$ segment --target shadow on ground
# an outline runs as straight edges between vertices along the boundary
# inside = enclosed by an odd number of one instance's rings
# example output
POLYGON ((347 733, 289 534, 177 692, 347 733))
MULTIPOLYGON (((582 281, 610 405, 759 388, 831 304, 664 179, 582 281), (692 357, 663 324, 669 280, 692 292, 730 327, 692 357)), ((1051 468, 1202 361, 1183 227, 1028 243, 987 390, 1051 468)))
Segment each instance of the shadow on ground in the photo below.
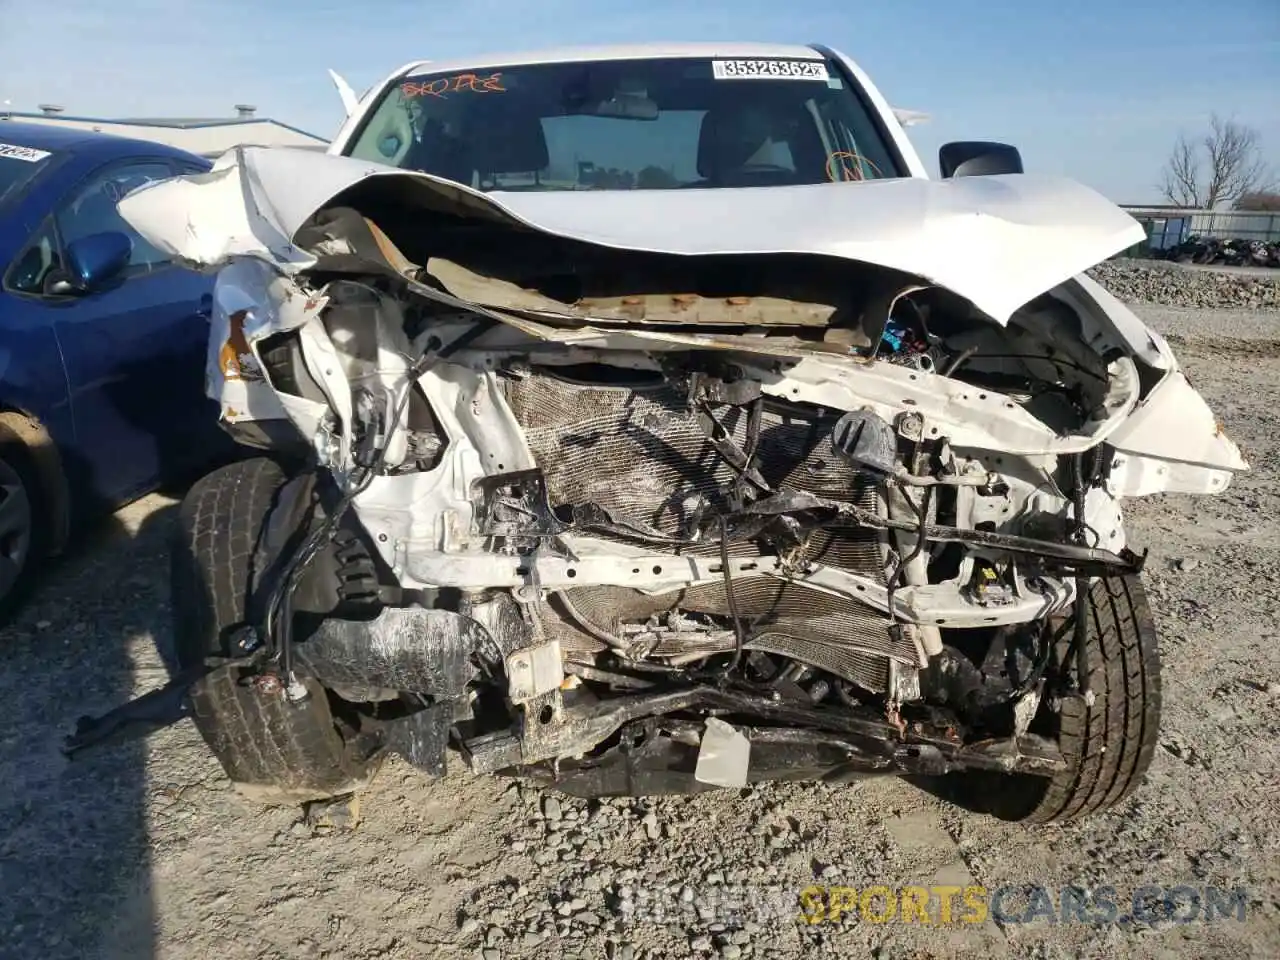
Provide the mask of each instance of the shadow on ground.
POLYGON ((64 556, 41 571, 34 593, 0 632, 0 703, 0 825, 0 958, 108 957, 142 960, 155 956, 144 745, 136 741, 66 759, 59 748, 80 715, 101 713, 168 678, 157 648, 169 645, 168 537, 175 518, 180 486, 125 507, 82 537, 64 556))

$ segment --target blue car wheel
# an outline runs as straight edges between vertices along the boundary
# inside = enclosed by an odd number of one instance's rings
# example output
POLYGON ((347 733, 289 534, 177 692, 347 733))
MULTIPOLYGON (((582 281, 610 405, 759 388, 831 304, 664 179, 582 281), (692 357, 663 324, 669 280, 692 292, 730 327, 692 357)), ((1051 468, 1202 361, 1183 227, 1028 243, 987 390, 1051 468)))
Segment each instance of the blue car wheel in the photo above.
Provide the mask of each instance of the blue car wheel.
POLYGON ((0 421, 0 618, 6 617, 21 596, 28 584, 35 561, 39 555, 41 542, 38 505, 40 501, 39 486, 30 456, 20 438, 0 421))

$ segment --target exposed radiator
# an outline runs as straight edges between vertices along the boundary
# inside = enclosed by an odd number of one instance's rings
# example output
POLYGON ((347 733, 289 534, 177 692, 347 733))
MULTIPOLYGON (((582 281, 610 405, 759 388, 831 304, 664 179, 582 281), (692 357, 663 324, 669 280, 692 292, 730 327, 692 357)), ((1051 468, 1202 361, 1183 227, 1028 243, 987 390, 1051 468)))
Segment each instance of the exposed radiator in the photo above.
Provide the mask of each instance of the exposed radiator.
MULTIPOLYGON (((642 524, 672 536, 680 533, 685 520, 704 502, 711 511, 724 506, 722 495, 736 474, 708 439, 681 394, 669 386, 646 388, 584 386, 539 374, 508 382, 508 399, 546 478, 552 505, 597 503, 617 519, 642 524)), ((887 688, 889 656, 913 664, 916 655, 910 644, 894 646, 887 630, 887 617, 869 607, 799 585, 761 577, 741 577, 734 580, 735 604, 752 640, 749 646, 813 664, 877 692, 887 688)), ((772 487, 807 491, 883 512, 883 492, 834 453, 829 434, 840 413, 819 414, 799 409, 765 409, 753 464, 772 487)), ((728 616, 725 586, 716 583, 654 597, 627 588, 585 587, 566 592, 575 612, 599 634, 617 635, 623 623, 640 623, 671 610, 728 616)), ((884 543, 878 534, 855 528, 834 528, 813 533, 803 549, 803 557, 884 581, 884 543)), ((543 627, 569 650, 586 654, 604 645, 567 618, 548 611, 543 627)), ((740 447, 746 443, 746 410, 725 405, 713 409, 740 447)), ((738 557, 760 554, 758 546, 735 542, 731 552, 738 557)), ((701 556, 718 554, 718 544, 710 543, 688 550, 701 556)))

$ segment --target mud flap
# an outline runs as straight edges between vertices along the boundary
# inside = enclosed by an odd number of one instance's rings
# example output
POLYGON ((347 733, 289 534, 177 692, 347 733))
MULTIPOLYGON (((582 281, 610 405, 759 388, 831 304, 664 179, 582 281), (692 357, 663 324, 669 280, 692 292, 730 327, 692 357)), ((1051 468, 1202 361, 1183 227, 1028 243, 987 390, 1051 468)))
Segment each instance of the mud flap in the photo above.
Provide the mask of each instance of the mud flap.
POLYGON ((446 771, 446 749, 454 715, 454 702, 443 701, 431 705, 404 718, 388 723, 385 728, 387 749, 401 756, 406 762, 434 777, 442 777, 446 771))

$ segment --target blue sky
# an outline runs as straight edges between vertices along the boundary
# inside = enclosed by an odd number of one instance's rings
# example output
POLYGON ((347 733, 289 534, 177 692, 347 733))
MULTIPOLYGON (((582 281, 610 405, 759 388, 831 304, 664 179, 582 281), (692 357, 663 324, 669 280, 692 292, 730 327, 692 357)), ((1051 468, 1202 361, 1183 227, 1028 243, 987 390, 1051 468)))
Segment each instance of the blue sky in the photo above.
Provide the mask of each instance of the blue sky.
POLYGON ((665 40, 732 39, 826 43, 846 51, 870 73, 892 104, 929 111, 934 119, 909 131, 930 170, 936 170, 936 146, 950 139, 999 139, 1020 146, 1028 169, 1076 177, 1119 202, 1154 202, 1160 168, 1178 132, 1198 133, 1213 109, 1259 128, 1268 158, 1280 168, 1280 0, 1062 0, 984 0, 887 0, 869 5, 843 0, 657 0, 624 2, 569 0, 461 0, 457 2, 233 0, 0 0, 0 99, 25 112, 46 101, 62 104, 70 114, 97 116, 229 116, 233 103, 255 103, 262 114, 330 137, 342 119, 339 102, 325 69, 336 68, 359 92, 405 61, 563 44, 665 40))

